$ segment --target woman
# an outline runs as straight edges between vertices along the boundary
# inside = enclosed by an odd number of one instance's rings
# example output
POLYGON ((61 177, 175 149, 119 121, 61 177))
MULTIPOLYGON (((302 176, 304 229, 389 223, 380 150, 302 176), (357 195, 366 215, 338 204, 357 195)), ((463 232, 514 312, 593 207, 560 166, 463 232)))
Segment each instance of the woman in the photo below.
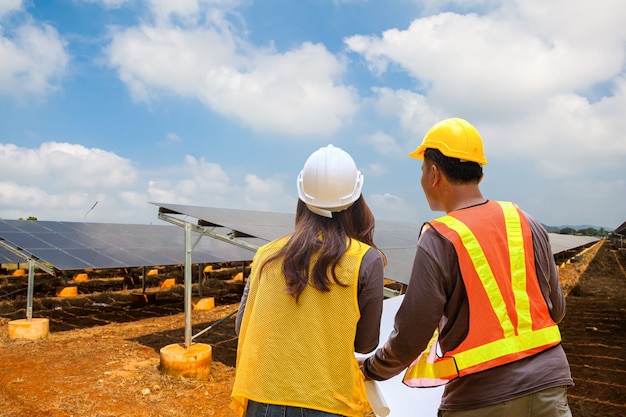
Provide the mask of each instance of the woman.
POLYGON ((353 353, 369 353, 377 347, 382 310, 385 255, 376 248, 373 239, 375 219, 361 194, 363 179, 349 153, 330 145, 316 151, 307 159, 297 181, 299 199, 296 212, 295 229, 293 233, 269 243, 257 250, 241 303, 235 327, 239 336, 237 366, 231 406, 241 416, 360 416, 369 410, 361 372, 353 353))

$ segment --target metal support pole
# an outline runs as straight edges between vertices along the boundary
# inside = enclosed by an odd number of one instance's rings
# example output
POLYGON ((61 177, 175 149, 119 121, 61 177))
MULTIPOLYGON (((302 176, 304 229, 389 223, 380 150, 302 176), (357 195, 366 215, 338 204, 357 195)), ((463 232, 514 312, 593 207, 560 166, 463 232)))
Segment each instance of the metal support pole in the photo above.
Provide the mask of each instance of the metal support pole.
POLYGON ((202 298, 203 296, 203 276, 204 264, 199 264, 198 267, 198 285, 199 297, 202 298))
POLYGON ((191 237, 191 224, 186 222, 184 226, 185 234, 185 258, 184 281, 184 300, 185 322, 185 348, 190 348, 192 341, 192 279, 191 256, 192 252, 191 237))
POLYGON ((29 270, 28 277, 28 285, 27 300, 26 317, 29 322, 32 318, 33 306, 34 284, 34 273, 35 265, 32 259, 30 257, 28 260, 28 266, 29 270))

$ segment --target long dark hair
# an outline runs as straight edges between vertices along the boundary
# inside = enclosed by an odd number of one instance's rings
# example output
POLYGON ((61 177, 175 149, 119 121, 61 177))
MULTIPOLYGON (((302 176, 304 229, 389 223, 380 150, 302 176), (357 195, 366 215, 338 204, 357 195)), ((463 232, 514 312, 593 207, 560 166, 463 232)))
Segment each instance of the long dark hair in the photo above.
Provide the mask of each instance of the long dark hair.
POLYGON ((302 292, 310 282, 315 289, 324 292, 330 291, 330 285, 334 282, 341 286, 346 286, 336 277, 335 268, 347 249, 346 238, 349 237, 367 244, 378 250, 386 263, 386 257, 376 246, 373 241, 375 222, 374 216, 361 195, 348 209, 333 213, 331 218, 324 217, 311 212, 302 201, 298 200, 295 223, 295 230, 290 236, 285 246, 265 261, 260 268, 260 273, 268 263, 281 259, 288 293, 298 300, 302 292))

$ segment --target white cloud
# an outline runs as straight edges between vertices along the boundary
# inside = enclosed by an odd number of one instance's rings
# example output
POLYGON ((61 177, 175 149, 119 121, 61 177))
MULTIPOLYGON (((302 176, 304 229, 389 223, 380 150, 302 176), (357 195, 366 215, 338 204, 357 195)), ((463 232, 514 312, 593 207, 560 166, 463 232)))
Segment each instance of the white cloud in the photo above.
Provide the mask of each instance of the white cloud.
POLYGON ((34 95, 44 95, 59 89, 57 81, 63 76, 69 60, 69 55, 66 50, 66 43, 52 26, 45 24, 27 23, 15 29, 14 33, 10 36, 2 31, 4 27, 0 26, 0 73, 0 94, 19 97, 34 95))
MULTIPOLYGON (((415 206, 408 204, 406 200, 399 196, 389 193, 375 194, 367 194, 365 197, 368 204, 377 218, 382 219, 390 219, 394 220, 403 219, 413 219, 417 218, 418 213, 415 206)), ((424 213, 419 213, 420 215, 424 215, 424 213)))
MULTIPOLYGON (((138 173, 129 161, 110 152, 67 143, 47 142, 36 148, 25 148, 10 144, 0 144, 0 176, 3 180, 0 189, 0 207, 2 207, 2 217, 6 217, 13 213, 17 213, 16 217, 27 217, 32 215, 43 220, 53 218, 81 221, 83 216, 95 201, 99 201, 99 211, 107 210, 107 203, 115 201, 117 192, 133 185, 138 173)), ((108 211, 107 215, 116 218, 116 214, 108 211)), ((109 210, 116 205, 111 203, 109 210)))
POLYGON ((160 22, 167 21, 173 14, 183 18, 194 18, 200 10, 200 5, 198 0, 179 0, 175 1, 165 0, 149 0, 150 7, 155 16, 156 20, 160 22))
POLYGON ((202 158, 196 158, 187 154, 185 161, 185 169, 188 174, 193 180, 197 186, 193 191, 208 192, 220 192, 228 189, 230 179, 219 164, 211 162, 207 162, 202 158))
POLYGON ((0 174, 3 178, 18 182, 27 180, 33 183, 46 183, 49 187, 73 189, 110 188, 131 184, 138 174, 129 160, 120 157, 110 152, 99 149, 90 149, 81 145, 65 143, 49 142, 43 144, 37 149, 22 148, 12 144, 0 144, 0 174))
POLYGON ((345 71, 345 64, 320 44, 304 43, 286 52, 279 52, 269 48, 255 48, 237 35, 228 24, 220 26, 211 21, 203 25, 176 26, 170 23, 113 29, 111 43, 107 51, 110 65, 118 70, 119 76, 128 86, 134 99, 140 101, 151 101, 162 95, 172 94, 197 99, 218 113, 234 118, 256 130, 291 135, 328 135, 342 127, 357 112, 357 96, 353 89, 341 84, 341 78, 345 71))
POLYGON ((126 214, 117 208, 126 206, 118 201, 118 191, 132 186, 137 176, 137 172, 130 162, 110 152, 67 143, 48 142, 35 149, 25 148, 10 144, 0 144, 0 176, 3 180, 0 186, 0 207, 2 207, 2 217, 11 218, 34 216, 41 220, 55 220, 82 221, 84 216, 95 201, 99 201, 98 207, 89 215, 89 219, 105 218, 122 220, 126 214))
POLYGON ((529 111, 515 120, 493 121, 485 121, 480 129, 484 141, 487 157, 527 159, 530 169, 538 169, 548 178, 556 177, 578 179, 620 168, 626 155, 626 120, 623 116, 623 110, 626 106, 626 82, 624 77, 616 78, 614 94, 593 103, 583 97, 574 93, 555 95, 547 99, 545 105, 529 111))
MULTIPOLYGON (((557 2, 562 8, 552 5, 556 2, 533 2, 535 8, 525 7, 526 14, 513 13, 505 7, 484 15, 443 13, 414 20, 407 29, 389 29, 380 36, 357 35, 345 39, 349 50, 361 54, 376 72, 386 71, 390 64, 403 69, 422 85, 432 106, 445 106, 450 112, 471 113, 490 111, 496 115, 513 113, 542 102, 547 97, 565 92, 584 89, 614 77, 624 68, 624 32, 626 25, 626 3, 612 2, 614 8, 604 7, 596 8, 596 3, 586 3, 594 18, 583 16, 584 8, 574 8, 575 12, 569 10, 569 3, 557 2), (563 33, 550 30, 554 24, 570 25, 569 30, 563 33), (576 23, 590 20, 596 22, 578 27, 576 23), (598 42, 598 30, 602 33, 598 42)), ((527 5, 521 2, 512 5, 527 5)))
POLYGON ((369 144, 375 149, 378 154, 385 155, 400 156, 403 152, 402 148, 398 145, 393 136, 383 132, 378 131, 365 138, 365 141, 369 144))
POLYGON ((21 10, 22 6, 23 0, 0 0, 0 18, 1 18, 9 13, 21 10))
POLYGON ((133 0, 80 0, 86 3, 95 3, 102 4, 104 7, 114 9, 112 8, 117 8, 133 0))
POLYGON ((172 132, 168 133, 167 132, 165 143, 171 144, 172 143, 178 143, 182 141, 181 137, 177 134, 172 132))
POLYGON ((365 170, 369 176, 370 174, 375 177, 378 177, 383 175, 389 171, 388 167, 384 164, 379 162, 374 162, 376 163, 371 163, 367 165, 367 169, 365 170))
MULTIPOLYGON (((407 29, 389 29, 380 36, 356 35, 345 39, 348 50, 361 54, 373 71, 379 74, 400 70, 408 74, 417 88, 413 91, 375 87, 373 101, 377 114, 385 118, 395 118, 402 130, 393 134, 402 148, 402 141, 410 142, 409 150, 419 144, 426 131, 437 121, 447 117, 464 117, 477 126, 482 134, 488 160, 499 166, 498 177, 506 184, 522 183, 529 179, 546 187, 546 191, 533 193, 539 201, 532 203, 545 212, 545 204, 564 188, 575 188, 579 194, 562 198, 572 208, 572 198, 586 199, 586 195, 595 196, 584 213, 582 207, 576 209, 580 217, 591 214, 598 201, 604 200, 618 189, 606 186, 592 192, 574 184, 590 185, 592 179, 614 179, 606 184, 616 186, 617 177, 624 177, 623 162, 626 152, 626 121, 622 112, 626 105, 626 3, 616 1, 598 2, 538 1, 501 2, 499 7, 483 13, 457 14, 448 12, 415 19, 407 29), (512 161, 518 169, 528 169, 528 174, 508 172, 512 161)), ((467 7, 493 7, 490 3, 470 2, 467 7)), ((512 197, 522 197, 520 187, 516 187, 512 197)), ((534 198, 530 194, 522 196, 530 202, 534 198)), ((506 188, 500 194, 510 193, 506 188)))
POLYGON ((295 207, 296 200, 288 194, 296 194, 286 192, 284 184, 288 179, 282 177, 262 178, 254 174, 246 174, 241 178, 232 179, 219 164, 205 161, 204 158, 196 158, 187 154, 182 170, 186 173, 183 177, 178 179, 168 178, 153 179, 149 181, 148 191, 149 201, 209 206, 243 208, 257 210, 275 210, 292 211, 295 207))
POLYGON ((181 166, 167 166, 153 172, 138 172, 129 161, 110 152, 72 144, 51 142, 32 149, 9 144, 0 144, 0 217, 11 218, 34 216, 41 220, 86 221, 116 221, 126 223, 149 223, 157 220, 157 208, 148 202, 178 203, 183 204, 292 212, 296 203, 294 191, 286 192, 285 183, 292 184, 292 179, 279 176, 264 178, 254 174, 245 174, 233 180, 221 165, 188 155, 181 166), (89 211, 97 200, 96 208, 89 211))
POLYGON ((245 188, 242 190, 245 197, 245 206, 252 210, 290 212, 295 212, 297 200, 295 196, 295 181, 291 178, 277 177, 265 178, 261 178, 256 175, 248 174, 245 178, 245 188), (286 190, 285 184, 289 187, 289 191, 286 190))

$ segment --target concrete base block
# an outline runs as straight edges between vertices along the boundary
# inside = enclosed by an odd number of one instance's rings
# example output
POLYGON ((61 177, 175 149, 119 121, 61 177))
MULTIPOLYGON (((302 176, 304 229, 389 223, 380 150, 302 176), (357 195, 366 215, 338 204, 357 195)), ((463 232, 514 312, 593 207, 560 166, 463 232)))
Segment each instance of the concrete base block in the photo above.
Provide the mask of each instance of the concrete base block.
POLYGON ((88 281, 88 274, 86 273, 79 273, 74 277, 74 281, 77 282, 84 282, 88 281))
POLYGON ((214 297, 209 297, 207 298, 203 298, 193 305, 193 310, 210 310, 214 308, 215 306, 215 301, 214 297))
POLYGON ((77 286, 69 286, 67 287, 57 287, 56 290, 56 296, 59 297, 72 297, 78 295, 77 286))
POLYGON ((179 376, 198 379, 202 379, 208 377, 211 371, 212 355, 212 349, 210 345, 196 343, 187 348, 181 344, 171 344, 160 349, 160 369, 161 373, 172 376, 179 376))
POLYGON ((175 286, 176 286, 176 282, 175 278, 169 278, 160 281, 159 286, 160 288, 165 289, 171 288, 175 286))
POLYGON ((32 318, 31 320, 23 319, 14 320, 8 322, 8 332, 9 338, 34 340, 46 338, 49 336, 49 319, 45 318, 32 318))

